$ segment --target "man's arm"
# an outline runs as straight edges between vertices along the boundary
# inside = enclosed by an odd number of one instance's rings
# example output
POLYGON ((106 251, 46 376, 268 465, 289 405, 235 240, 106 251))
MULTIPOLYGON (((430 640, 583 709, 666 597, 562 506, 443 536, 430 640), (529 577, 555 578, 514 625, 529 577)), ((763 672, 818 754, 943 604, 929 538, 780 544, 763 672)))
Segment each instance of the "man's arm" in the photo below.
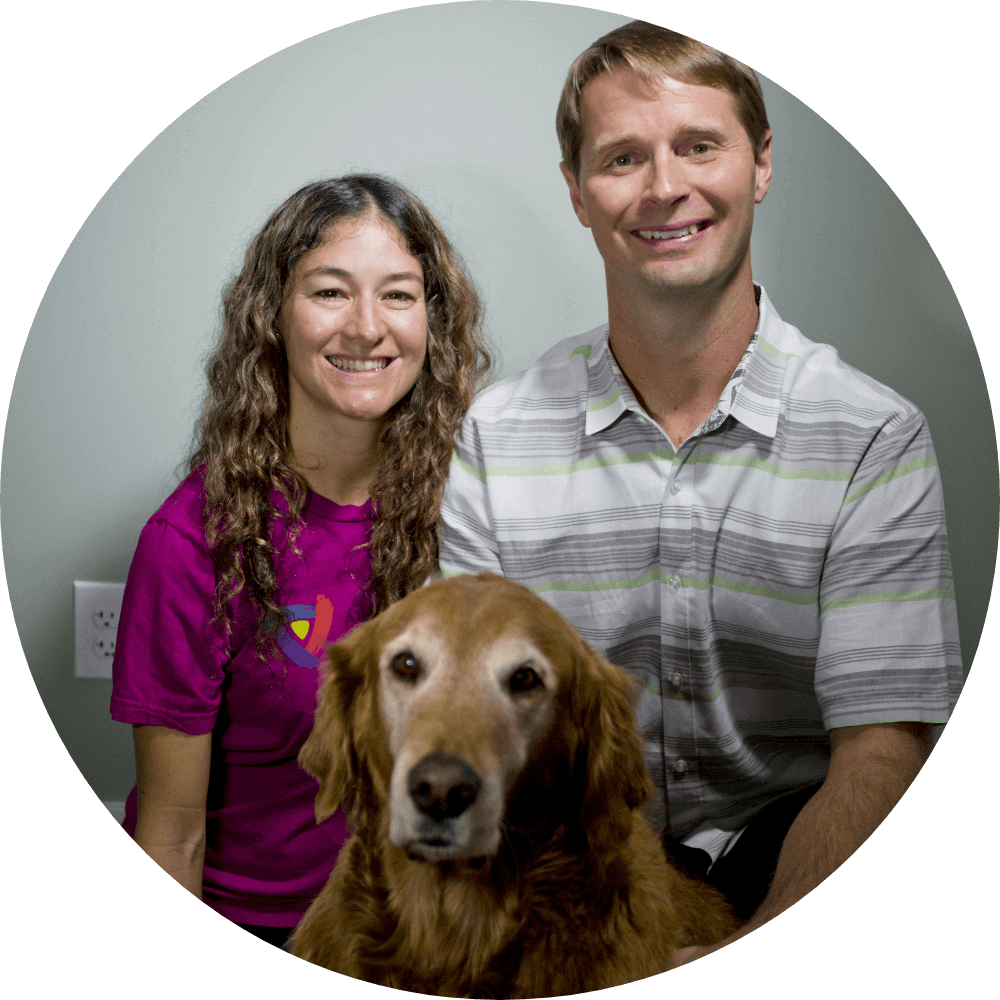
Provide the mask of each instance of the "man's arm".
POLYGON ((487 570, 504 576, 499 553, 487 481, 486 464, 474 419, 471 414, 464 419, 462 435, 457 439, 441 508, 442 527, 439 562, 442 575, 448 577, 461 573, 477 573, 487 570))
MULTIPOLYGON (((815 675, 817 700, 830 727, 831 761, 826 780, 789 828, 769 893, 747 925, 723 944, 766 923, 818 885, 857 849, 892 809, 924 763, 930 748, 930 724, 908 722, 844 726, 854 716, 920 718, 933 722, 946 722, 961 688, 962 672, 941 485, 931 438, 923 415, 907 405, 897 418, 886 423, 867 447, 848 486, 826 555, 818 599, 822 628, 815 675)), ((686 948, 674 955, 674 965, 689 961, 715 948, 686 948)))
POLYGON ((897 803, 922 766, 930 750, 930 725, 903 722, 835 728, 830 731, 831 759, 828 775, 819 790, 805 805, 790 828, 781 850, 772 886, 756 913, 739 931, 712 947, 695 946, 679 950, 673 957, 674 967, 693 960, 755 930, 799 900, 839 867, 867 839, 897 803))

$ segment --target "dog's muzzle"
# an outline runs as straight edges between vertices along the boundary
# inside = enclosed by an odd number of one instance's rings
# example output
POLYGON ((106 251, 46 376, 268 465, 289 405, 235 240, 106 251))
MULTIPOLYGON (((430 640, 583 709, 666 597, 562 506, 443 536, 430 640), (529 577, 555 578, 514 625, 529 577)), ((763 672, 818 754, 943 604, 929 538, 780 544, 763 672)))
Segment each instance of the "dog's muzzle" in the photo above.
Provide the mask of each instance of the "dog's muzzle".
POLYGON ((446 754, 434 753, 423 757, 409 772, 407 785, 410 796, 420 813, 438 822, 460 816, 475 802, 481 786, 481 781, 478 775, 461 759, 446 754))
POLYGON ((400 772, 398 792, 390 807, 390 837, 394 846, 404 849, 411 860, 436 862, 466 860, 474 867, 481 866, 482 859, 495 853, 500 839, 499 812, 488 778, 483 778, 465 759, 435 750, 424 756, 407 771, 400 772))

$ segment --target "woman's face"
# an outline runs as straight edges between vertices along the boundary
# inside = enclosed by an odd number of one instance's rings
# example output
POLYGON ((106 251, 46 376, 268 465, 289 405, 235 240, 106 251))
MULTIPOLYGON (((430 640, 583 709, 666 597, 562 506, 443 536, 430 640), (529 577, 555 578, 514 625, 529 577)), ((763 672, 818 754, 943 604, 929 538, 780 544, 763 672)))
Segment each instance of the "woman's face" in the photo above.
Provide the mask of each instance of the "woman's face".
POLYGON ((422 264, 409 253, 396 229, 376 215, 340 222, 329 233, 326 241, 298 260, 280 312, 280 324, 289 370, 289 397, 293 420, 344 427, 344 421, 373 423, 383 416, 412 388, 422 368, 427 348, 427 325, 422 264))

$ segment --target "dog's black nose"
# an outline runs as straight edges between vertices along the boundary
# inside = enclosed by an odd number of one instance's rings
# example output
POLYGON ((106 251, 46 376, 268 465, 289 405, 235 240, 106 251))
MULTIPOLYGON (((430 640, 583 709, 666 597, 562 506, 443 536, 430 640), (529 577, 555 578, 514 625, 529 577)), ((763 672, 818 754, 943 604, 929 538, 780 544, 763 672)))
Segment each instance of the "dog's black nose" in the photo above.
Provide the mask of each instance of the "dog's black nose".
POLYGON ((427 755, 411 769, 408 779, 409 793, 420 811, 426 814, 436 821, 459 816, 476 800, 481 784, 480 778, 464 761, 449 755, 436 753, 427 755))

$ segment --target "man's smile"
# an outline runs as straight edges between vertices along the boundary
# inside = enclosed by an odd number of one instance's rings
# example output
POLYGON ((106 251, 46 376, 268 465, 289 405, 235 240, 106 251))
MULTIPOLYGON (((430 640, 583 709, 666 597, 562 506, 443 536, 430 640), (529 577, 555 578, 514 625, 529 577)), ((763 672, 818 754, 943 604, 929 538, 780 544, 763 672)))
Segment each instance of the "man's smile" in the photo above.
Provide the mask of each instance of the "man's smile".
POLYGON ((711 223, 707 221, 686 223, 682 226, 673 228, 631 230, 633 234, 644 240, 665 241, 678 239, 696 234, 707 228, 711 223))

